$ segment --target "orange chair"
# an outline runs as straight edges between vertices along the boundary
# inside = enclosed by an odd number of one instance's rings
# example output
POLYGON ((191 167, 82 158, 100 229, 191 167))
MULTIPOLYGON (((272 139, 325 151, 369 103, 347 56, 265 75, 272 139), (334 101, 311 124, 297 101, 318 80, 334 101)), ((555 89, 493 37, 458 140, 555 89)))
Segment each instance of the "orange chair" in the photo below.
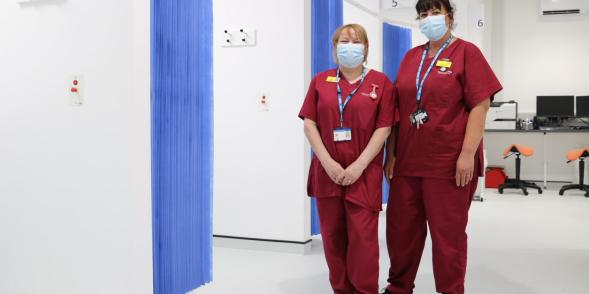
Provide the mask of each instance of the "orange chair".
POLYGON ((589 157, 589 148, 583 148, 581 149, 577 149, 569 151, 567 155, 568 163, 573 162, 571 161, 579 160, 579 174, 580 178, 579 180, 579 184, 564 185, 560 190, 559 193, 562 196, 566 190, 577 190, 585 191, 585 197, 589 197, 589 185, 584 185, 585 158, 589 157))
POLYGON ((526 197, 528 194, 527 188, 537 189, 539 194, 542 194, 542 189, 537 185, 535 183, 523 181, 520 179, 521 161, 520 155, 527 157, 531 156, 535 153, 533 148, 520 145, 516 144, 512 144, 503 151, 504 159, 516 154, 516 179, 507 179, 504 183, 499 186, 498 190, 501 195, 504 189, 521 189, 526 197))

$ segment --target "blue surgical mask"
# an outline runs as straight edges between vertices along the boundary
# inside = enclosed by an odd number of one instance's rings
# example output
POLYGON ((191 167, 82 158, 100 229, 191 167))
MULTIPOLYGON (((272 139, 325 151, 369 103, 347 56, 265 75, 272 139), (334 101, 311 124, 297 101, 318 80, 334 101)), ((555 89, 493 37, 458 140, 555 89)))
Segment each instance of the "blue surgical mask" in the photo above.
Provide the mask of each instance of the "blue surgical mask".
POLYGON ((364 44, 344 43, 337 45, 337 55, 339 64, 347 68, 355 68, 362 64, 364 60, 364 48, 365 50, 364 44))
POLYGON ((448 30, 448 27, 446 23, 446 15, 436 15, 434 16, 430 16, 420 21, 420 29, 423 34, 431 41, 437 41, 441 39, 445 35, 448 30))

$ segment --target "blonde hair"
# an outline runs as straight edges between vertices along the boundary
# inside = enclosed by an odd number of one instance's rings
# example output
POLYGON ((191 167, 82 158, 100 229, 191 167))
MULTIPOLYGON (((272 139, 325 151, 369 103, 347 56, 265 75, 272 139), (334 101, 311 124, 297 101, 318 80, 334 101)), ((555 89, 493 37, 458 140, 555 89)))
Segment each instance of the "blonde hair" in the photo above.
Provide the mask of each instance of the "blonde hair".
POLYGON ((369 43, 367 32, 361 25, 357 24, 347 24, 338 28, 335 32, 332 39, 333 49, 333 56, 336 63, 339 63, 337 56, 337 45, 340 37, 343 31, 352 29, 355 32, 356 36, 365 46, 365 51, 364 62, 368 61, 367 60, 369 43))

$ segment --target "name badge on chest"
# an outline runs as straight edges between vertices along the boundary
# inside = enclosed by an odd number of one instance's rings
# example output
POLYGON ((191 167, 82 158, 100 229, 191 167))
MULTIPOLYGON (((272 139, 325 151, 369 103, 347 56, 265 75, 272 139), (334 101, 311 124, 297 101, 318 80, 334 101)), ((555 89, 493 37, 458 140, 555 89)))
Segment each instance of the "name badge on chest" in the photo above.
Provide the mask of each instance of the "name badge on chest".
POLYGON ((334 141, 337 142, 342 142, 351 141, 352 139, 352 132, 351 128, 338 128, 334 130, 334 141))
POLYGON ((427 112, 424 108, 418 108, 416 111, 411 114, 409 118, 412 126, 415 128, 419 129, 421 125, 423 125, 429 121, 429 116, 427 112))

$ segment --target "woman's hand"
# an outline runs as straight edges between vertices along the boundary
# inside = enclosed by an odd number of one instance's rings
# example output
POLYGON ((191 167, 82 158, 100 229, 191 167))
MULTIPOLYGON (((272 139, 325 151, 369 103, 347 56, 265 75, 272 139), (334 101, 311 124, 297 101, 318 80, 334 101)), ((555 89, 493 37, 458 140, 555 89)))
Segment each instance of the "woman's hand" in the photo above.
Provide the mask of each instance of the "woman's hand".
POLYGON ((466 128, 466 131, 461 153, 456 164, 456 183, 458 187, 464 187, 472 180, 474 172, 474 158, 478 148, 480 146, 483 136, 486 117, 486 114, 490 107, 490 98, 487 98, 474 107, 470 112, 466 128))
POLYGON ((384 167, 383 166, 383 171, 385 178, 389 181, 391 180, 393 176, 393 172, 396 159, 396 157, 394 156, 387 156, 384 167))
POLYGON ((356 161, 347 167, 337 180, 340 184, 344 186, 348 186, 354 184, 362 174, 366 167, 366 165, 362 164, 357 161, 356 161))
POLYGON ((462 152, 459 157, 456 166, 456 183, 457 187, 463 187, 472 181, 474 170, 474 154, 462 152))
POLYGON ((342 166, 336 161, 332 159, 328 159, 325 164, 322 161, 322 165, 325 170, 332 181, 337 184, 341 184, 342 183, 338 182, 338 178, 341 177, 344 172, 344 170, 342 166))

